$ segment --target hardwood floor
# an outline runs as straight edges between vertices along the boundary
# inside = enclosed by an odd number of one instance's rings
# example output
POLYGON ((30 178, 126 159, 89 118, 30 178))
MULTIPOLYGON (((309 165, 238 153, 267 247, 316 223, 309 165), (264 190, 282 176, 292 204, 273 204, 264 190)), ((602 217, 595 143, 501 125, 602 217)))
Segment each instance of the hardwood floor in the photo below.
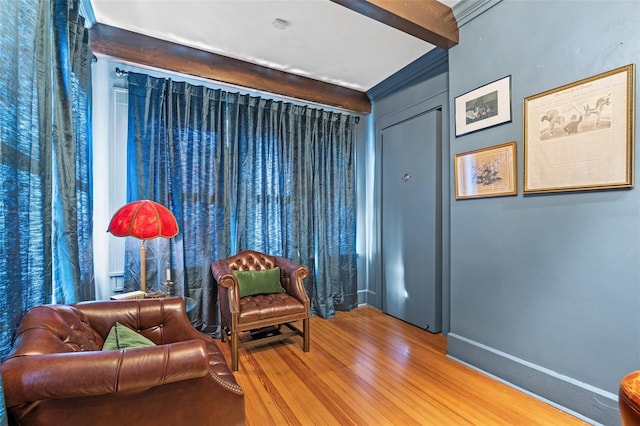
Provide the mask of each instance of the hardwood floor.
MULTIPOLYGON (((237 380, 245 392, 247 426, 278 425, 582 425, 587 423, 446 357, 446 337, 434 335, 396 319, 370 307, 361 307, 351 312, 338 312, 336 318, 327 321, 315 316, 311 320, 311 351, 307 354, 302 351, 300 338, 291 339, 288 344, 279 343, 241 350, 237 380)), ((225 356, 230 359, 229 344, 220 343, 225 356)))

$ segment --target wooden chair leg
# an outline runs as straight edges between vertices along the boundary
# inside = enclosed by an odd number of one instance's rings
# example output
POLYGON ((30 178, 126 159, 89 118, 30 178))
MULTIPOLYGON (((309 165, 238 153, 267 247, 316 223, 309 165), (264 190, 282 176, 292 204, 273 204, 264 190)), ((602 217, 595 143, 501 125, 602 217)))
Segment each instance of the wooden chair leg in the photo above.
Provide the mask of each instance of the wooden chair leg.
POLYGON ((232 364, 231 368, 234 372, 238 370, 238 360, 239 356, 238 351, 239 347, 238 342, 239 337, 237 332, 232 332, 231 335, 231 352, 232 364))
POLYGON ((303 320, 303 351, 305 352, 309 352, 310 348, 310 318, 306 318, 304 319, 303 320))

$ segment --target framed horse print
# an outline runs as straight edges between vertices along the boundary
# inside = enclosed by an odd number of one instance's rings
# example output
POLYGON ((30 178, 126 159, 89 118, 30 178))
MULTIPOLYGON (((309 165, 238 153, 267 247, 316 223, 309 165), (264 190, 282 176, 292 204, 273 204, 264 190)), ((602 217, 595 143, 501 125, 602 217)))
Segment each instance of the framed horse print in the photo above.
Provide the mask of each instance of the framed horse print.
POLYGON ((625 188, 633 187, 634 125, 634 65, 631 64, 538 94, 524 98, 524 193, 536 193, 625 188))

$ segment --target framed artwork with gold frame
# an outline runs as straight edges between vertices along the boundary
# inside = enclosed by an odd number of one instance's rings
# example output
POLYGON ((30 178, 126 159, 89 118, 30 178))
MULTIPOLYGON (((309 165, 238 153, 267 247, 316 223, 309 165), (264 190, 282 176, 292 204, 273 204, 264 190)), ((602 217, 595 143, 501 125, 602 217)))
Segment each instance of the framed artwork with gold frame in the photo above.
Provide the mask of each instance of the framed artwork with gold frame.
POLYGON ((625 66, 528 97, 524 99, 524 193, 533 193, 628 188, 634 185, 634 169, 633 165, 634 149, 634 64, 625 66))
POLYGON ((503 144, 488 147, 455 155, 454 167, 456 199, 517 195, 517 170, 516 141, 503 144))

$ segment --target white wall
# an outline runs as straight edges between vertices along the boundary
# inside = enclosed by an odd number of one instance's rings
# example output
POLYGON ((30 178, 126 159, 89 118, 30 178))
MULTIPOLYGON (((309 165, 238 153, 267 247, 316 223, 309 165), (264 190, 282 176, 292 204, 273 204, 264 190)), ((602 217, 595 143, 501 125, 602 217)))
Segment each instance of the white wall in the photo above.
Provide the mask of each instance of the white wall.
POLYGON ((122 274, 124 259, 124 238, 115 237, 107 232, 109 221, 118 208, 126 203, 126 103, 123 111, 122 101, 127 99, 123 79, 115 76, 115 64, 102 60, 95 61, 92 68, 93 76, 93 167, 94 233, 93 237, 96 299, 101 300, 108 299, 114 292, 122 287, 122 274), (115 92, 118 87, 121 93, 115 92))

